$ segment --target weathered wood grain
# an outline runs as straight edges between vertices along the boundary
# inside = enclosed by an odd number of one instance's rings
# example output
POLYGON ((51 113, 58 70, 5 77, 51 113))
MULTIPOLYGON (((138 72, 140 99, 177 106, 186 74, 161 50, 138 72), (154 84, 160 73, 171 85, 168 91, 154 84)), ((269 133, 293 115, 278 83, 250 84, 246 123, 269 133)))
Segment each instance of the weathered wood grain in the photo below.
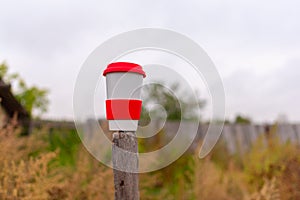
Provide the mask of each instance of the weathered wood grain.
POLYGON ((134 132, 124 132, 120 131, 113 134, 112 158, 113 165, 114 169, 114 178, 115 196, 115 200, 139 200, 139 192, 138 183, 139 185, 138 177, 138 173, 131 173, 134 172, 138 172, 138 154, 137 156, 138 151, 137 140, 136 136, 134 132))

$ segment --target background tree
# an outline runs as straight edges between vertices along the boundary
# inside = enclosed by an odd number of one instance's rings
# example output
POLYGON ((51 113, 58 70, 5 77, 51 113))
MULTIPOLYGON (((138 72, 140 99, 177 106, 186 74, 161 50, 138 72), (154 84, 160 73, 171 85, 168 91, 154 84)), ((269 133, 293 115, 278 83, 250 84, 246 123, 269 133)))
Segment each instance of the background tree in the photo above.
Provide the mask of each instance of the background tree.
MULTIPOLYGON (((191 92, 185 91, 181 92, 179 83, 173 83, 169 88, 165 87, 163 83, 157 83, 155 84, 148 85, 143 88, 143 105, 141 117, 142 120, 147 121, 149 120, 149 108, 151 105, 158 104, 162 106, 165 110, 167 114, 167 120, 192 120, 199 119, 200 115, 199 108, 202 108, 204 105, 204 100, 198 98, 198 93, 196 99, 191 92)), ((151 111, 151 115, 157 118, 162 118, 160 111, 154 111, 151 111)))
POLYGON ((49 104, 49 101, 47 96, 49 92, 47 89, 36 87, 38 86, 28 86, 24 80, 18 73, 10 73, 8 72, 9 68, 5 62, 3 62, 0 66, 0 78, 6 82, 12 84, 13 88, 13 94, 15 95, 16 99, 18 99, 21 104, 28 112, 31 116, 35 113, 35 117, 39 117, 42 114, 46 112, 49 104))
POLYGON ((239 115, 237 115, 235 119, 235 123, 242 124, 250 124, 251 123, 251 119, 250 118, 239 115))

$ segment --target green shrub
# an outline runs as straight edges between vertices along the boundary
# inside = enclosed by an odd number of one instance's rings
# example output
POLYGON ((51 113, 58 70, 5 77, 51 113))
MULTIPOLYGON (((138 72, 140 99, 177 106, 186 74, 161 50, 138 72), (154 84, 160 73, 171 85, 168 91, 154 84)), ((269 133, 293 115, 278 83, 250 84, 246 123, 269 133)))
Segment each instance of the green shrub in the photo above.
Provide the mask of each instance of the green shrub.
POLYGON ((78 150, 78 147, 81 143, 80 139, 77 134, 75 130, 60 130, 52 129, 54 130, 50 130, 50 132, 48 136, 49 143, 49 147, 48 147, 50 151, 54 151, 58 150, 59 152, 57 159, 59 165, 64 166, 68 165, 73 166, 74 166, 76 162, 76 158, 78 150))

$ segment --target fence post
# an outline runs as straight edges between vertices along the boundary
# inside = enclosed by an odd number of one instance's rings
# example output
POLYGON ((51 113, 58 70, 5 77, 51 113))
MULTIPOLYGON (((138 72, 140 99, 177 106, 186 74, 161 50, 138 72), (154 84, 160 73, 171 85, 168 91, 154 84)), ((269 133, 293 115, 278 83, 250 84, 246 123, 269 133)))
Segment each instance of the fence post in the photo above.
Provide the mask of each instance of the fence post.
POLYGON ((139 182, 138 177, 138 173, 131 173, 127 171, 131 171, 138 172, 138 155, 133 153, 137 153, 138 149, 137 140, 135 132, 128 132, 118 131, 113 134, 112 157, 114 176, 115 200, 139 200, 139 193, 138 186, 139 182))

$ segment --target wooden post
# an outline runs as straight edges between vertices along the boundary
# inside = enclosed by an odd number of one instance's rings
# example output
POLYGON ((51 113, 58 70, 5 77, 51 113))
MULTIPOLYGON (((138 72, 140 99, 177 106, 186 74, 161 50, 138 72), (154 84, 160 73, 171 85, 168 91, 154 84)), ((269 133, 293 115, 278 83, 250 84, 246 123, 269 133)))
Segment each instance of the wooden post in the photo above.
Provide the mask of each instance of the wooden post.
POLYGON ((113 165, 114 169, 114 180, 115 196, 115 200, 139 200, 138 179, 138 173, 129 173, 132 172, 138 172, 138 158, 137 154, 131 154, 134 153, 138 153, 138 149, 137 140, 135 132, 126 132, 120 131, 113 134, 112 158, 113 165))

